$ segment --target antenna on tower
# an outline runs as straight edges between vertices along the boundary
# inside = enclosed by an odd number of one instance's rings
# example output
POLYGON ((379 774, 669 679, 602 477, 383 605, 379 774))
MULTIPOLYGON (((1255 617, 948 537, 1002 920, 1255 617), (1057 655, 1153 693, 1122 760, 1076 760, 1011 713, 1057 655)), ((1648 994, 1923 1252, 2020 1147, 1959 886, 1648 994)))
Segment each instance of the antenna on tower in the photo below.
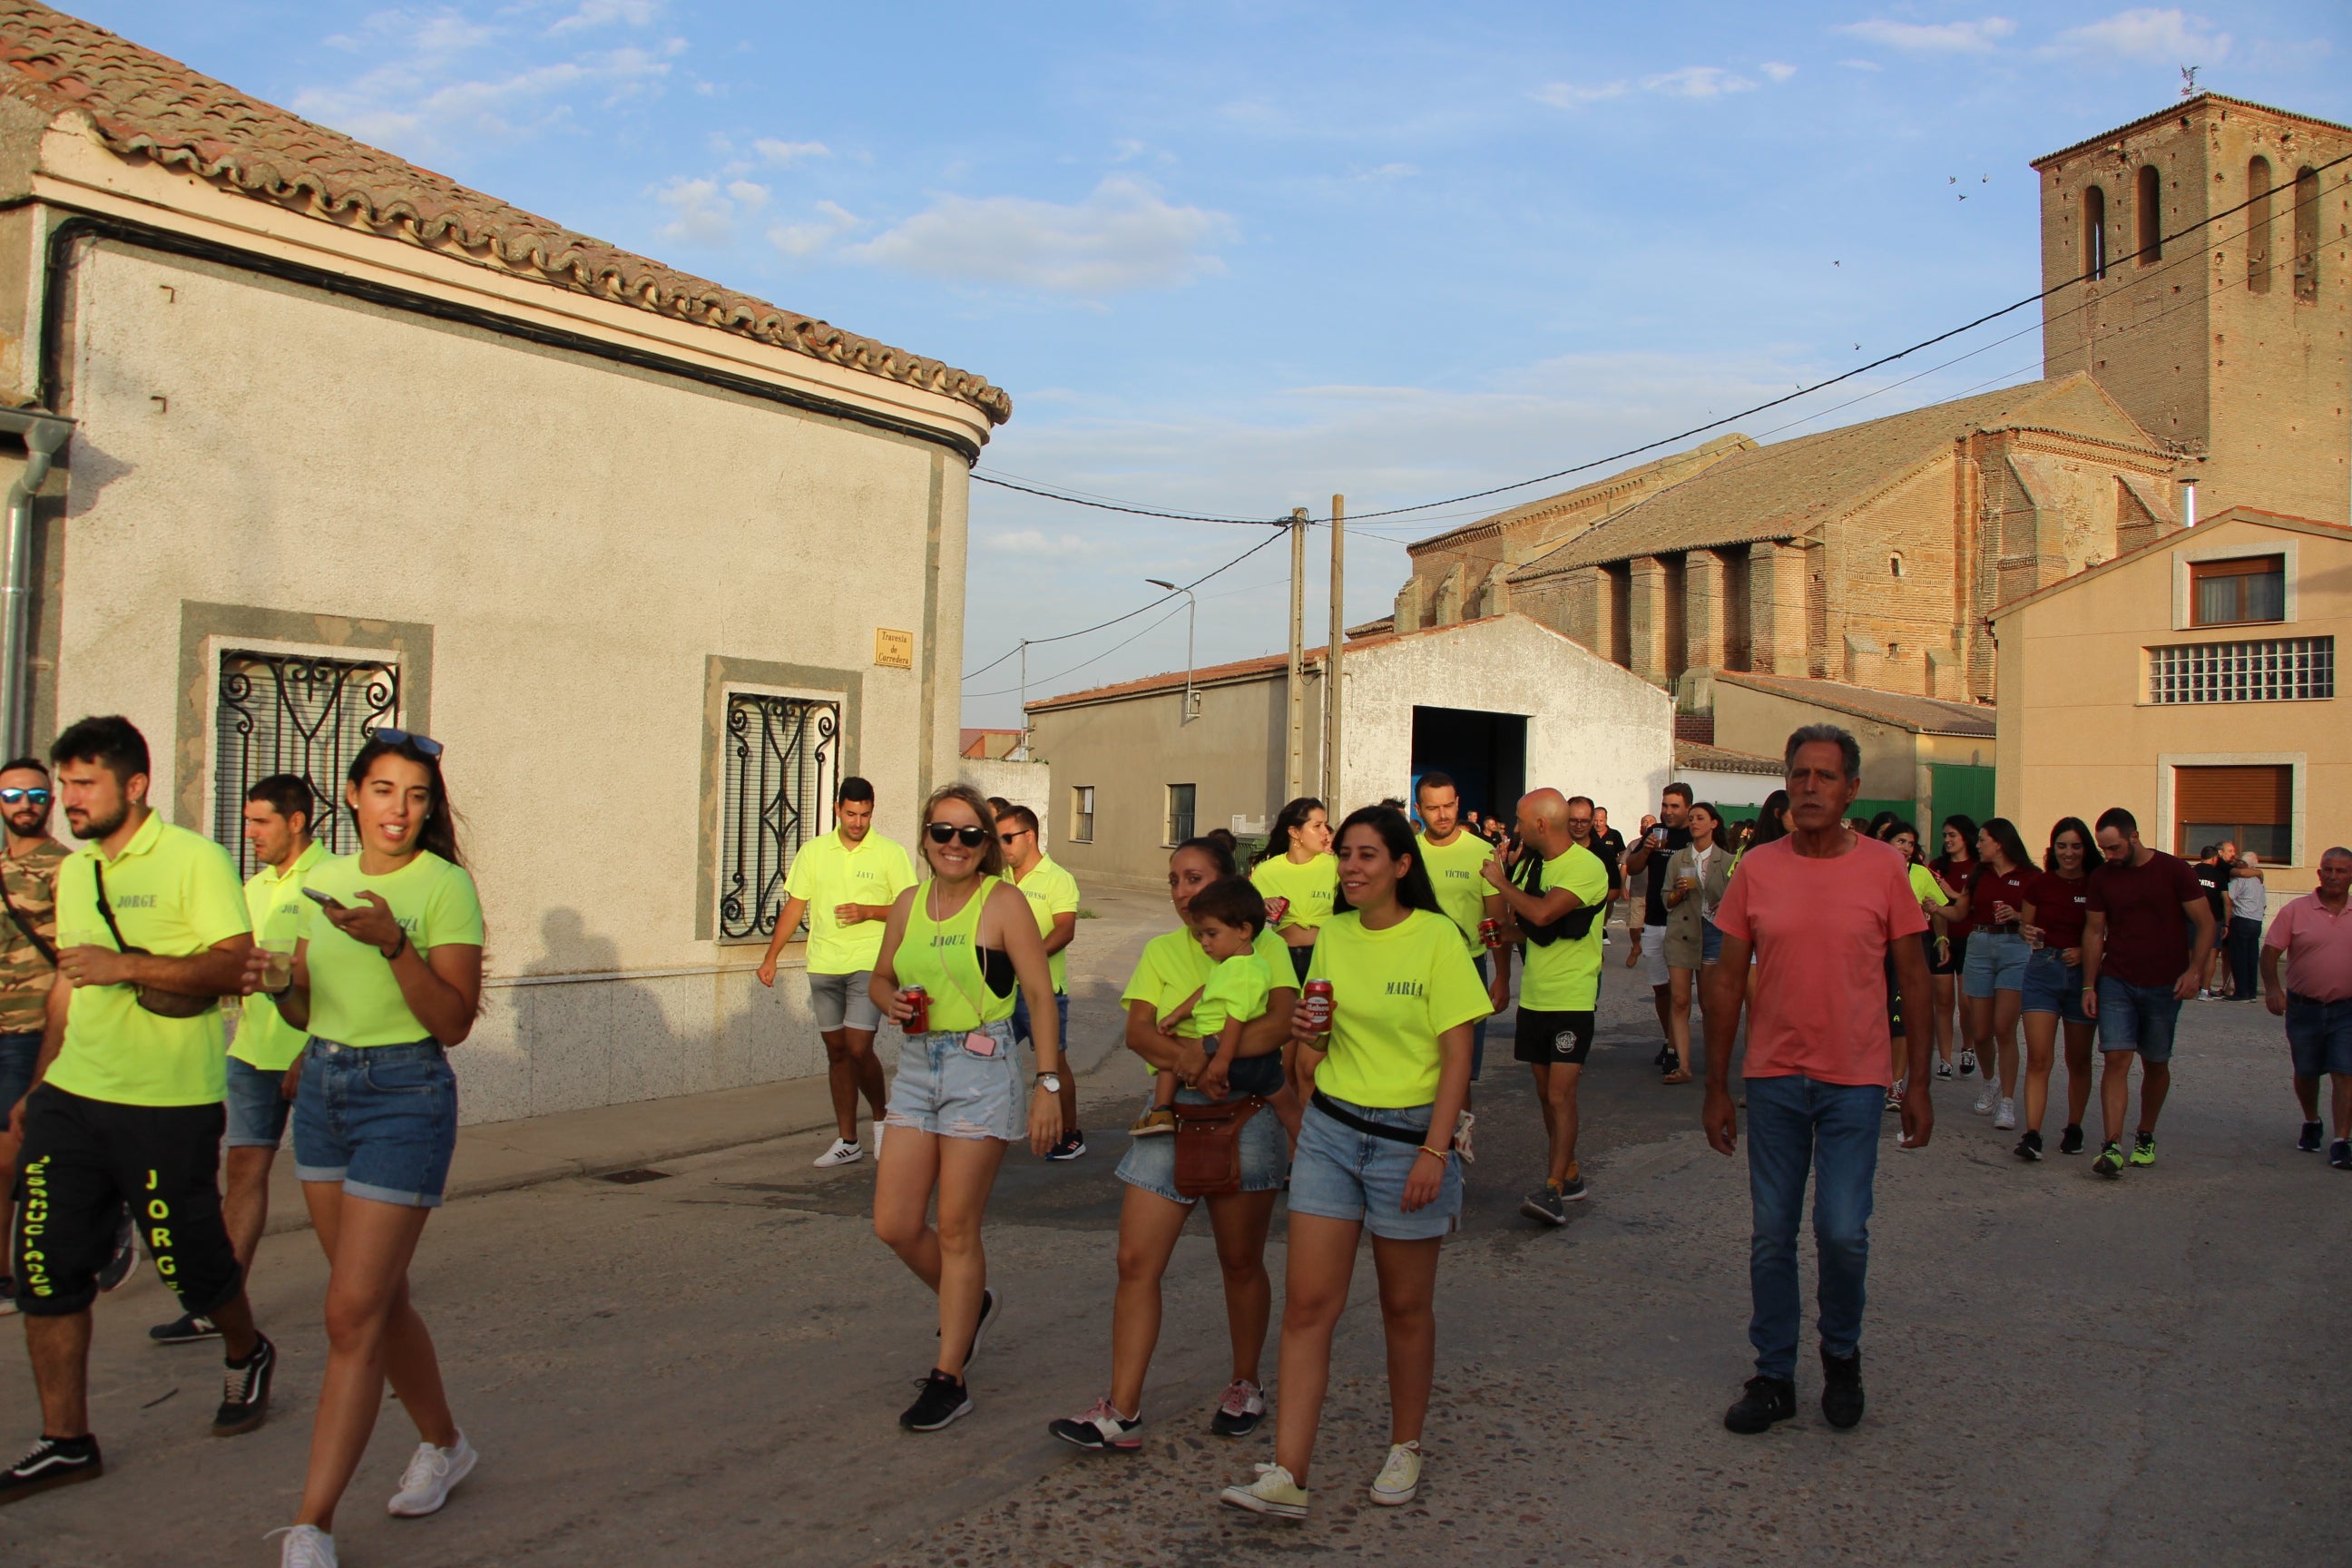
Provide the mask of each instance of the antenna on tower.
POLYGON ((2192 66, 2182 66, 2180 71, 2182 85, 2179 95, 2184 99, 2191 98, 2197 96, 2200 90, 2196 79, 2200 67, 2192 66))

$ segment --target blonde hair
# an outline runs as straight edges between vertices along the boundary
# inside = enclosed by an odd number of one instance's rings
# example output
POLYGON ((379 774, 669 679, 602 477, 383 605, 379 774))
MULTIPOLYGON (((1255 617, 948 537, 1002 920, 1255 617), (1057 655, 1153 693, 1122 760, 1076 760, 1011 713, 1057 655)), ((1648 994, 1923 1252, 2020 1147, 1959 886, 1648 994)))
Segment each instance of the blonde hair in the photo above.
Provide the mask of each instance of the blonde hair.
POLYGON ((981 853, 980 875, 1002 876, 1005 867, 1003 846, 997 835, 995 814, 984 796, 968 784, 955 783, 936 788, 924 803, 917 828, 919 846, 928 866, 929 845, 928 828, 939 805, 951 798, 967 805, 988 836, 981 853))

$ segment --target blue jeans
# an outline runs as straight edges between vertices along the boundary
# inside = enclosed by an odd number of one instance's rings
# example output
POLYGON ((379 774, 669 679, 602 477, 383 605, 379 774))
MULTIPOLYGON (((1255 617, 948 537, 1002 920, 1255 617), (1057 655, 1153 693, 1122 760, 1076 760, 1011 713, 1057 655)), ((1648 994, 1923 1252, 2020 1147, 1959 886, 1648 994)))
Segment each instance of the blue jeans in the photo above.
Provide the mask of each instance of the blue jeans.
POLYGON ((2284 1023, 2295 1077, 2314 1079, 2324 1075, 2352 1076, 2352 999, 2325 1001, 2289 992, 2284 1023))
POLYGON ((1798 1236, 1809 1171, 1816 1176, 1813 1227, 1819 1258, 1819 1331, 1823 1352, 1843 1359, 1858 1351, 1866 1296, 1868 1230, 1885 1090, 1876 1085, 1839 1085, 1794 1075, 1746 1079, 1752 1226, 1750 1273, 1753 1310, 1749 1331, 1760 1376, 1793 1379, 1801 1314, 1798 1264, 1798 1236))
POLYGON ((42 1030, 0 1034, 0 1117, 4 1117, 28 1090, 37 1064, 43 1037, 42 1030))
POLYGON ((2228 957, 2234 984, 2233 1000, 2251 1001, 2259 999, 2259 969, 2263 928, 2262 920, 2232 915, 2227 930, 2228 957))
MULTIPOLYGON (((1487 1019, 1483 1017, 1474 1025, 1473 1042, 1473 1063, 1472 1078, 1475 1082, 1482 1076, 1484 1053, 1487 1029, 1487 1019)), ((1483 986, 1490 982, 1492 973, 1488 957, 1484 952, 1474 956, 1474 963, 1483 986)))

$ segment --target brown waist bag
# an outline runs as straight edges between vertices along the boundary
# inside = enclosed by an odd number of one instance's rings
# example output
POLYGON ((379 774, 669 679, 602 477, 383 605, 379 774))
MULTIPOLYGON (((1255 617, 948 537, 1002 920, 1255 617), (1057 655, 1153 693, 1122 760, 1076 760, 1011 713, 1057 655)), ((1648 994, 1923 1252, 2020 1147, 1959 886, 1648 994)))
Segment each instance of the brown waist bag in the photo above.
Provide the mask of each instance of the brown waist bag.
POLYGON ((1223 1195, 1240 1192, 1242 1184, 1241 1131, 1255 1114, 1268 1104, 1265 1098, 1252 1095, 1210 1104, 1176 1103, 1172 1108, 1176 1120, 1174 1184, 1179 1194, 1188 1198, 1223 1195))

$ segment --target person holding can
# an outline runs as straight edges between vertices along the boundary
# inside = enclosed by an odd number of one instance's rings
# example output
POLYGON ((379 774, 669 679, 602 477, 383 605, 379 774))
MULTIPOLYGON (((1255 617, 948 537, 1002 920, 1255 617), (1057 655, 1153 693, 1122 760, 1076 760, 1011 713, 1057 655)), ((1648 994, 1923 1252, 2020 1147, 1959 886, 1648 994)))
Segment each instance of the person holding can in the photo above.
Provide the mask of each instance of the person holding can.
POLYGON ((1458 1224, 1463 1187, 1453 1136, 1469 1092, 1472 1026, 1492 1010, 1457 927, 1441 910, 1406 816, 1391 807, 1369 806, 1349 816, 1338 837, 1339 897, 1318 942, 1307 981, 1332 986, 1328 1026, 1310 1025, 1304 1005, 1293 1016, 1294 1071, 1309 1094, 1293 1163, 1276 1458, 1251 1483, 1226 1488, 1221 1499, 1230 1505, 1292 1521, 1307 1516, 1310 1462, 1329 1375, 1333 1331, 1346 1305, 1360 1234, 1371 1230, 1386 1342, 1391 1408, 1390 1452, 1370 1490, 1374 1504, 1402 1506, 1416 1497, 1422 1466, 1420 1446, 1435 1367, 1433 1291, 1441 1239, 1458 1224))
POLYGON ((1307 796, 1289 801, 1276 816, 1266 847, 1251 868, 1249 878, 1265 900, 1273 924, 1289 951, 1296 976, 1303 982, 1319 931, 1333 910, 1337 881, 1328 815, 1322 802, 1307 796))
POLYGON ((1061 1141, 1061 1038, 1049 963, 1028 901, 1004 876, 1004 849, 987 800, 961 783, 934 790, 922 813, 921 850, 933 876, 897 896, 867 986, 873 1003, 906 1033, 884 1121, 894 1131, 878 1152, 874 1231, 939 1298, 940 1334, 935 1363, 899 1424, 910 1431, 937 1431, 972 1409, 963 1373, 971 1354, 1001 1313, 1001 1298, 987 1286, 981 1222, 1005 1147, 1024 1138, 1041 1157, 1061 1141), (1012 1022, 1017 989, 1029 999, 1037 1072, 1024 1085, 1012 1022), (938 1225, 928 1218, 936 1192, 938 1225))

